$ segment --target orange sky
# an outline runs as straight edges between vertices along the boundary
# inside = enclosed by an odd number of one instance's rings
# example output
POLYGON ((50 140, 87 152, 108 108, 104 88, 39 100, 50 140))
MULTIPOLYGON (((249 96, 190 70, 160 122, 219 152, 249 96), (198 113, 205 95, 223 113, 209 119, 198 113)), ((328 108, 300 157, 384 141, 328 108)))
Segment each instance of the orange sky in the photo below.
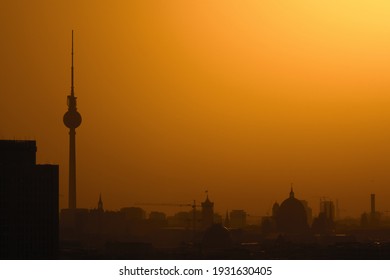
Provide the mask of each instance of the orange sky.
MULTIPOLYGON (((252 215, 265 215, 274 201, 280 202, 288 196, 290 183, 294 182, 296 197, 307 200, 317 214, 320 196, 339 200, 342 215, 356 216, 369 209, 370 192, 377 193, 377 210, 389 210, 390 187, 390 2, 376 0, 290 1, 250 0, 238 1, 159 1, 155 0, 113 1, 28 1, 2 0, 0 6, 0 93, 0 139, 37 139, 39 163, 55 163, 60 165, 60 205, 67 208, 68 132, 61 119, 67 109, 66 98, 70 91, 70 58, 71 30, 75 29, 75 91, 83 123, 77 130, 77 155, 78 207, 96 207, 100 191, 107 209, 118 209, 138 202, 187 203, 204 199, 204 192, 207 188, 218 212, 243 208, 252 215)), ((182 210, 175 208, 163 208, 167 212, 182 210)))

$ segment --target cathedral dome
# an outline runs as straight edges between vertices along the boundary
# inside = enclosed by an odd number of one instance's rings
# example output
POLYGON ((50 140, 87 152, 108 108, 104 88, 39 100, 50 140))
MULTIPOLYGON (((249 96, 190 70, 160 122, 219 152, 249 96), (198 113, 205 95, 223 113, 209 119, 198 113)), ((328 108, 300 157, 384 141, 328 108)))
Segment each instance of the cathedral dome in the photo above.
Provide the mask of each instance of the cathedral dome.
POLYGON ((277 209, 276 219, 278 230, 285 233, 295 234, 304 233, 308 231, 307 217, 305 209, 303 205, 299 200, 294 197, 294 193, 291 188, 290 197, 282 202, 278 210, 277 209))

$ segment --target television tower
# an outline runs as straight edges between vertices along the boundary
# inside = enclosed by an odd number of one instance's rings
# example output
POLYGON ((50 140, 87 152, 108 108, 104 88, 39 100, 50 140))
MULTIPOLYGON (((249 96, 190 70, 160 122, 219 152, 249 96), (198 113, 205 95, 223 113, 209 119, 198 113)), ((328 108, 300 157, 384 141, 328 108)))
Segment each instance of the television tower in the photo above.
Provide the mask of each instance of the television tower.
POLYGON ((73 48, 73 29, 72 32, 72 44, 71 59, 72 57, 71 66, 71 93, 67 97, 68 111, 64 114, 63 119, 65 126, 69 128, 69 209, 76 209, 76 144, 75 140, 76 128, 80 126, 82 119, 80 114, 77 110, 76 101, 77 98, 74 95, 74 76, 73 55, 74 57, 73 48))

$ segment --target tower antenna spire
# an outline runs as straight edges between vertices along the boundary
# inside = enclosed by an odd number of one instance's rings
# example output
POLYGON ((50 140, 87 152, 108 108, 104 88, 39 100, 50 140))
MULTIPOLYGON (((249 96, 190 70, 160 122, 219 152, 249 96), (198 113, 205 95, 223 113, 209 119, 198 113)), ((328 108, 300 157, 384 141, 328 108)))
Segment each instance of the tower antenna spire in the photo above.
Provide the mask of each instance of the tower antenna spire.
POLYGON ((72 37, 71 54, 71 96, 74 96, 74 46, 73 48, 74 44, 73 42, 74 40, 74 32, 72 29, 72 37))

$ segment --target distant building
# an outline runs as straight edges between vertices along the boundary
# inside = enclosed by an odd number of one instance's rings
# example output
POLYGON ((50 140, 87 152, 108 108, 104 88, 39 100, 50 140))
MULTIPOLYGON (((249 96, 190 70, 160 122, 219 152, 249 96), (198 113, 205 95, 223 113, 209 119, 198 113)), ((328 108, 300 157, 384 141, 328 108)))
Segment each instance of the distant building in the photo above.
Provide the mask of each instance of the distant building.
POLYGON ((320 203, 320 213, 324 213, 324 216, 328 219, 332 221, 334 221, 335 217, 335 207, 333 201, 327 200, 321 200, 320 203))
POLYGON ((367 213, 366 212, 361 215, 361 226, 364 227, 376 227, 380 225, 381 213, 377 212, 376 209, 376 199, 375 194, 371 194, 370 197, 370 211, 371 212, 367 213))
POLYGON ((284 200, 279 207, 274 215, 276 215, 276 220, 277 230, 283 233, 290 234, 300 234, 307 233, 309 229, 307 221, 307 214, 304 206, 300 200, 296 199, 292 187, 290 193, 290 194, 288 199, 284 200))
POLYGON ((371 197, 371 201, 369 202, 371 202, 370 207, 371 205, 371 215, 374 216, 376 211, 375 202, 375 194, 371 194, 370 197, 371 197))
POLYGON ((224 252, 229 249, 232 245, 232 238, 230 233, 228 229, 220 224, 214 224, 206 230, 202 239, 201 245, 203 253, 210 254, 221 252, 224 252))
POLYGON ((102 200, 101 193, 99 196, 98 206, 97 211, 102 212, 100 213, 104 213, 103 201, 102 200))
POLYGON ((371 194, 370 207, 371 205, 370 218, 370 224, 373 226, 378 225, 380 221, 380 213, 376 211, 376 207, 375 200, 376 202, 375 194, 371 194))
POLYGON ((149 220, 153 221, 160 222, 166 221, 166 214, 162 212, 153 211, 151 212, 150 212, 149 216, 149 220))
POLYGON ((313 218, 312 215, 312 208, 310 207, 309 206, 307 201, 305 200, 300 200, 300 201, 304 207, 306 214, 307 218, 307 222, 310 226, 312 223, 313 218))
POLYGON ((146 213, 142 208, 136 207, 125 207, 120 209, 120 212, 124 214, 126 220, 137 221, 144 220, 146 217, 146 213))
POLYGON ((58 249, 59 245, 58 235, 59 227, 58 223, 59 171, 58 165, 36 165, 36 141, 0 140, 0 259, 54 259, 58 257, 58 249))
MULTIPOLYGON (((193 227, 193 211, 181 211, 176 213, 172 216, 167 218, 168 222, 168 225, 172 227, 179 227, 188 228, 193 227)), ((200 213, 195 213, 198 214, 200 213)))
POLYGON ((276 201, 273 205, 272 210, 272 217, 276 219, 277 214, 280 207, 280 206, 276 201))
POLYGON ((224 225, 226 228, 230 228, 230 220, 228 211, 226 211, 226 217, 225 215, 224 225))
POLYGON ((168 226, 167 225, 167 218, 165 213, 164 212, 152 211, 149 215, 149 219, 148 221, 149 223, 154 225, 158 227, 168 226))
POLYGON ((260 227, 261 225, 261 231, 264 236, 266 236, 276 231, 275 219, 271 216, 264 216, 263 218, 262 216, 260 227))
POLYGON ((230 227, 233 228, 243 228, 245 227, 247 223, 246 224, 247 213, 243 210, 232 210, 230 213, 230 227))
MULTIPOLYGON (((60 216, 60 231, 62 236, 61 238, 65 237, 64 236, 63 232, 71 232, 74 234, 79 234, 84 231, 85 226, 88 220, 89 214, 89 210, 85 208, 78 208, 74 209, 66 208, 65 209, 61 209, 60 216)), ((95 208, 95 213, 99 212, 95 208)))
POLYGON ((365 228, 369 226, 369 223, 368 214, 365 212, 361 215, 360 222, 361 227, 365 228))
POLYGON ((312 232, 316 234, 323 234, 327 235, 334 234, 335 228, 334 222, 336 210, 335 212, 335 206, 332 200, 322 199, 320 201, 320 211, 319 216, 315 218, 312 224, 312 232))
POLYGON ((214 203, 210 201, 208 195, 207 196, 205 201, 201 203, 201 205, 202 211, 201 209, 202 215, 202 228, 204 229, 208 228, 212 226, 214 222, 214 203))
POLYGON ((223 220, 222 215, 218 214, 219 213, 214 213, 213 220, 214 224, 222 224, 223 220))
POLYGON ((315 218, 312 224, 312 232, 315 234, 323 234, 327 235, 334 234, 334 221, 329 218, 327 218, 325 213, 323 212, 321 212, 318 217, 315 218))

